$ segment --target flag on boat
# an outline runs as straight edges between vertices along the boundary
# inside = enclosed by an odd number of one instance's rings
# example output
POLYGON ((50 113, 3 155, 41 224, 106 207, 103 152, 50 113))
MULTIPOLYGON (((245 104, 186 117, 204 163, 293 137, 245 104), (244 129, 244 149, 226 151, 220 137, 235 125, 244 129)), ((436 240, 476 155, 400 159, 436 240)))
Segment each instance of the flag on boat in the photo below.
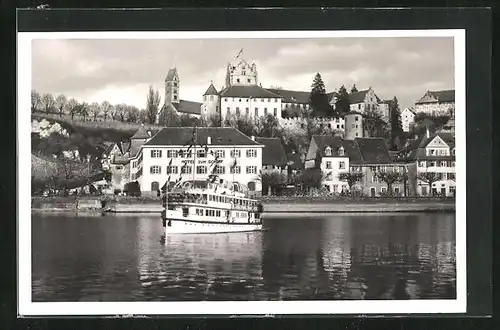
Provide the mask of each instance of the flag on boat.
POLYGON ((162 185, 161 190, 162 192, 166 192, 168 188, 168 186, 170 182, 170 175, 167 179, 167 180, 163 186, 162 185))
POLYGON ((231 170, 235 170, 234 169, 237 165, 237 161, 235 157, 233 164, 231 166, 231 170))

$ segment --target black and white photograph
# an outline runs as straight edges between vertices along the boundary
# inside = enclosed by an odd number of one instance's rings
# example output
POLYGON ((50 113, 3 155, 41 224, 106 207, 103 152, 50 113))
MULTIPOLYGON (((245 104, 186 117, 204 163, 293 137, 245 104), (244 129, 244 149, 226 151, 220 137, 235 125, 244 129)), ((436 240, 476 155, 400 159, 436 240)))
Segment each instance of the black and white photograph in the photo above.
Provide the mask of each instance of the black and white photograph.
POLYGON ((455 30, 340 31, 38 32, 18 33, 18 112, 20 187, 26 187, 20 197, 19 224, 20 254, 19 290, 20 308, 26 315, 119 314, 294 314, 461 313, 466 311, 465 31, 455 30))

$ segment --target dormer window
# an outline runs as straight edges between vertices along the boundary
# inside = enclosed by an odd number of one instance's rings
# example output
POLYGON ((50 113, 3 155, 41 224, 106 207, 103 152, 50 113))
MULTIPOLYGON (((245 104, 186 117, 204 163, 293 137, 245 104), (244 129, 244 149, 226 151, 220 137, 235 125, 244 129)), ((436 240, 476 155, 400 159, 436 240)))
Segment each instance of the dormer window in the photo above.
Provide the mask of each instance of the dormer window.
POLYGON ((325 154, 326 156, 330 156, 332 155, 332 151, 330 147, 326 147, 325 150, 325 154))
POLYGON ((339 157, 340 156, 344 156, 344 148, 341 146, 338 150, 339 157))

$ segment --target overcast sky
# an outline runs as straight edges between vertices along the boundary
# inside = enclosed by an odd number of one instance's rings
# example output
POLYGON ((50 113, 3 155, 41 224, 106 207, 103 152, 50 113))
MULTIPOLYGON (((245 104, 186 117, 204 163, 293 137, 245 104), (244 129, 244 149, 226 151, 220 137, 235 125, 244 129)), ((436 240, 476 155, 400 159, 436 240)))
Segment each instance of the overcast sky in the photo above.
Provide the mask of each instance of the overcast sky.
POLYGON ((149 84, 160 90, 163 104, 165 76, 169 68, 176 66, 180 76, 180 99, 199 101, 212 80, 218 90, 224 85, 227 62, 234 61, 240 49, 244 48, 242 57, 248 61, 256 63, 260 82, 263 87, 278 86, 287 89, 310 91, 314 75, 319 71, 329 93, 343 84, 350 88, 354 83, 360 91, 371 86, 382 100, 395 96, 399 99, 401 108, 410 106, 428 90, 454 89, 454 52, 453 39, 449 37, 425 37, 419 38, 340 38, 318 39, 215 39, 179 40, 34 40, 32 44, 32 88, 40 92, 63 93, 80 101, 90 102, 107 100, 113 104, 125 103, 144 108, 149 84))

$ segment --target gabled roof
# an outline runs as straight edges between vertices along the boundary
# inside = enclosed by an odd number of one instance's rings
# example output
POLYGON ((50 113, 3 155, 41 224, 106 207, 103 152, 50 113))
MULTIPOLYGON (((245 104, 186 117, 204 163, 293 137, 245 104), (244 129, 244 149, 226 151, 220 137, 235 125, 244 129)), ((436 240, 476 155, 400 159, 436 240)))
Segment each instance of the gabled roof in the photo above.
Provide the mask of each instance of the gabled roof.
POLYGON ((402 111, 401 112, 401 113, 407 110, 408 111, 415 115, 416 115, 416 113, 414 109, 412 108, 406 108, 402 111))
POLYGON ((344 147, 344 152, 349 158, 350 164, 386 164, 393 163, 383 138, 357 138, 354 140, 345 140, 338 136, 322 135, 314 135, 313 137, 321 153, 328 146, 332 147, 332 151, 337 151, 340 146, 344 147))
MULTIPOLYGON (((197 145, 205 145, 207 142, 207 137, 211 137, 211 145, 231 146, 233 145, 256 146, 261 145, 233 127, 203 127, 196 130, 197 140, 197 145)), ((189 141, 193 138, 194 127, 164 127, 150 139, 144 146, 177 146, 188 145, 189 141)))
MULTIPOLYGON (((412 142, 399 153, 408 160, 421 159, 427 155, 425 150, 428 144, 432 142, 437 135, 451 148, 455 148, 455 139, 453 133, 445 132, 440 132, 436 133, 430 134, 428 139, 425 134, 419 137, 412 142)), ((447 157, 445 156, 440 156, 440 158, 447 157)), ((437 158, 432 156, 429 158, 437 158)), ((454 155, 449 157, 454 158, 454 155)))
POLYGON ((176 75, 178 78, 178 73, 176 68, 174 68, 176 67, 172 68, 168 71, 165 81, 169 81, 173 80, 173 79, 176 75))
POLYGON ((418 101, 417 100, 416 104, 425 103, 446 102, 455 102, 455 90, 442 90, 438 91, 427 91, 425 95, 418 101), (427 100, 421 101, 428 95, 429 95, 435 98, 437 100, 435 101, 427 100))
POLYGON ((285 166, 287 163, 287 159, 286 152, 280 138, 265 138, 257 137, 256 141, 264 146, 262 158, 262 164, 266 165, 285 166))
POLYGON ((176 107, 177 111, 183 113, 200 115, 201 113, 201 107, 202 103, 191 101, 184 100, 180 100, 178 105, 176 107))
POLYGON ((134 134, 131 138, 132 139, 146 139, 150 137, 150 136, 148 133, 148 129, 143 125, 139 127, 139 128, 134 134))
POLYGON ((166 111, 168 107, 182 114, 185 113, 185 114, 200 115, 201 113, 201 107, 202 103, 191 101, 184 100, 180 100, 178 104, 170 103, 164 104, 164 105, 159 112, 166 111))
POLYGON ((288 154, 287 157, 289 164, 289 168, 293 170, 300 170, 304 169, 304 165, 300 157, 300 154, 296 153, 292 153, 294 154, 288 154))
POLYGON ((355 141, 359 149, 363 162, 367 164, 384 164, 391 163, 392 161, 387 148, 385 140, 382 138, 356 138, 355 141))
POLYGON ((255 98, 281 98, 278 94, 273 93, 257 85, 232 85, 221 91, 220 95, 224 97, 234 97, 255 98))
POLYGON ((352 93, 349 94, 349 100, 351 104, 363 103, 366 97, 366 95, 369 90, 367 89, 368 90, 364 90, 352 93))
POLYGON ((210 85, 204 94, 203 95, 203 96, 208 95, 218 95, 218 93, 212 82, 211 83, 210 85))
POLYGON ((279 95, 283 98, 282 102, 291 103, 309 104, 309 100, 310 92, 304 91, 297 91, 291 90, 277 89, 267 88, 267 91, 279 95))

